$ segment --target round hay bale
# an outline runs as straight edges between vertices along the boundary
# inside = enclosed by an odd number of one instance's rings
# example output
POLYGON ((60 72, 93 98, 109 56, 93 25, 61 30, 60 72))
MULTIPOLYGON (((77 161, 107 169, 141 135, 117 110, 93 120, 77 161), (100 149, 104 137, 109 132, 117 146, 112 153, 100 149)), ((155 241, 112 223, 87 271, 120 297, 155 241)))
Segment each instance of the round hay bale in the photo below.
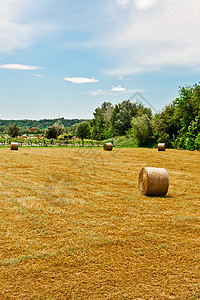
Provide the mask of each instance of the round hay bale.
POLYGON ((158 146, 158 151, 165 151, 165 143, 159 143, 158 146))
POLYGON ((18 143, 16 142, 11 142, 10 145, 10 150, 18 150, 18 143))
POLYGON ((142 168, 139 174, 138 184, 138 188, 141 194, 148 196, 165 196, 167 193, 169 185, 169 180, 167 171, 163 168, 147 167, 143 168, 142 168))
POLYGON ((106 143, 103 145, 103 149, 108 151, 112 151, 113 146, 112 143, 106 143))

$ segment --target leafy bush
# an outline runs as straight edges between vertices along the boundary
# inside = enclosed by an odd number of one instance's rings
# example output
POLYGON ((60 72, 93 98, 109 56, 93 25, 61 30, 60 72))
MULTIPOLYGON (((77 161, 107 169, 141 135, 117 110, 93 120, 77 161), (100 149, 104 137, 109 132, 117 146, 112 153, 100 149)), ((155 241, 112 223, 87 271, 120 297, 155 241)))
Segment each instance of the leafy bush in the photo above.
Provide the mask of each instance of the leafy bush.
POLYGON ((56 139, 57 137, 57 131, 55 126, 49 126, 47 130, 45 135, 47 139, 53 139, 51 138, 56 139))
POLYGON ((200 132, 199 132, 196 138, 194 144, 195 142, 195 149, 200 150, 200 132))

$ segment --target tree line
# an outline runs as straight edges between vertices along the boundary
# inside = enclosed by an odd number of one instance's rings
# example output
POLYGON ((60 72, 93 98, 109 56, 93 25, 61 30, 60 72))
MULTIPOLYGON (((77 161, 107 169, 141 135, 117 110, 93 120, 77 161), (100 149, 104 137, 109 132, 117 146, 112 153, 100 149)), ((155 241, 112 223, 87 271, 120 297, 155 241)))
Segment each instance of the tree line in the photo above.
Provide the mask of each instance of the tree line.
MULTIPOLYGON (((100 106, 96 108, 93 114, 93 119, 89 120, 80 120, 69 127, 65 126, 62 119, 57 119, 56 122, 45 130, 45 137, 48 139, 58 139, 68 140, 74 137, 80 138, 84 143, 84 139, 90 139, 98 141, 102 141, 107 140, 114 141, 116 137, 125 136, 134 140, 137 146, 148 147, 156 146, 160 142, 165 143, 167 147, 191 150, 200 149, 200 84, 195 84, 194 86, 180 87, 178 97, 168 105, 159 113, 153 114, 151 109, 146 107, 141 102, 132 102, 129 100, 125 100, 115 105, 109 102, 105 102, 100 106)), ((20 128, 16 123, 8 125, 8 134, 12 136, 20 135, 20 128), (13 129, 18 130, 18 132, 12 135, 13 129)))
POLYGON ((50 119, 32 120, 25 119, 23 120, 0 120, 0 125, 1 133, 3 129, 5 130, 7 129, 9 125, 13 125, 16 124, 19 128, 20 126, 21 130, 26 131, 30 128, 36 128, 41 131, 46 129, 50 126, 51 126, 60 120, 65 127, 70 127, 75 124, 79 123, 85 120, 86 119, 66 119, 62 117, 63 118, 50 119))
POLYGON ((108 139, 124 135, 134 138, 138 146, 146 146, 151 147, 156 145, 161 142, 165 143, 167 147, 190 150, 200 150, 200 84, 196 84, 192 86, 179 87, 178 97, 168 105, 166 105, 162 111, 154 115, 153 114, 151 108, 146 108, 143 104, 126 100, 114 106, 109 102, 105 102, 95 110, 93 119, 89 121, 80 123, 78 128, 84 125, 88 129, 84 131, 87 132, 86 136, 89 136, 98 140, 108 139))

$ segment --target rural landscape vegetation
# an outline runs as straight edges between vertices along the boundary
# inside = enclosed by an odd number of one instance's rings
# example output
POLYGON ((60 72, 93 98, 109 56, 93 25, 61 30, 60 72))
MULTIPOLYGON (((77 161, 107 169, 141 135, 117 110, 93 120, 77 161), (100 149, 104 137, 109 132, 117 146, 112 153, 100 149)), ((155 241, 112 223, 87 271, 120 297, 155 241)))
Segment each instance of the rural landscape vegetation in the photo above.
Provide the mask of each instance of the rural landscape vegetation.
POLYGON ((49 145, 84 145, 84 138, 87 145, 100 145, 104 141, 111 141, 118 146, 128 146, 134 147, 138 146, 145 147, 151 147, 155 146, 160 142, 164 142, 168 148, 173 148, 191 150, 200 150, 200 85, 196 84, 192 87, 188 86, 180 88, 178 97, 168 105, 160 112, 153 115, 151 108, 146 108, 142 102, 132 102, 129 100, 125 100, 113 106, 111 102, 105 102, 99 107, 95 109, 93 120, 66 120, 62 118, 51 120, 46 119, 37 121, 29 120, 0 120, 0 133, 2 134, 0 141, 1 145, 8 144, 12 141, 18 142, 22 145, 41 145, 45 146, 49 145))
POLYGON ((199 240, 200 224, 199 211, 200 175, 199 171, 200 159, 200 86, 196 84, 192 87, 182 87, 177 98, 160 112, 155 114, 142 103, 125 100, 114 106, 109 102, 105 102, 95 110, 93 120, 66 120, 62 118, 51 120, 32 121, 28 120, 1 120, 0 156, 1 188, 0 209, 1 222, 0 239, 0 299, 7 299, 161 299, 198 299, 200 295, 199 267, 200 263, 199 240), (138 190, 138 177, 141 167, 152 167, 165 168, 169 176, 169 190, 165 197, 148 197, 140 194, 138 190), (104 151, 102 147, 104 142, 113 142, 113 151, 104 151), (19 151, 10 151, 9 144, 14 141, 19 143, 19 151), (166 151, 157 151, 157 145, 161 142, 166 144, 166 151))

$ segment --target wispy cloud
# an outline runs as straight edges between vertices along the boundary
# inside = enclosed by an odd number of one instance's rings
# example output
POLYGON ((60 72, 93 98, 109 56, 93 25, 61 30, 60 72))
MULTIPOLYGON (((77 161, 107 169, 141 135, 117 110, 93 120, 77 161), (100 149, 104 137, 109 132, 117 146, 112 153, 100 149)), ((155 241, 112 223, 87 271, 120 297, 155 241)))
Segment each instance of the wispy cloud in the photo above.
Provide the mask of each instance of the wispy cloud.
POLYGON ((49 20, 43 17, 43 13, 46 9, 45 4, 49 4, 47 0, 7 0, 1 0, 0 7, 0 53, 8 53, 14 50, 26 48, 33 45, 37 41, 41 38, 50 34, 52 35, 58 28, 60 25, 56 24, 49 20))
POLYGON ((143 89, 128 89, 120 86, 120 85, 118 86, 114 86, 109 90, 101 90, 101 89, 94 91, 93 91, 89 93, 93 96, 105 95, 109 96, 113 96, 117 94, 125 94, 129 95, 127 94, 141 93, 147 90, 143 89))
POLYGON ((93 78, 77 77, 65 77, 64 80, 67 81, 78 84, 89 83, 94 83, 100 81, 98 80, 93 78))
POLYGON ((41 69, 41 67, 28 65, 16 64, 2 64, 4 65, 0 65, 0 68, 3 69, 19 70, 34 70, 41 69))
POLYGON ((44 75, 40 74, 31 74, 34 76, 40 78, 44 77, 44 75))
POLYGON ((90 92, 90 93, 92 96, 96 96, 104 94, 104 91, 100 89, 95 91, 90 92))
POLYGON ((134 4, 137 8, 142 10, 151 8, 152 7, 156 5, 160 0, 117 0, 117 4, 122 7, 126 8, 129 4, 134 4))
POLYGON ((127 6, 130 1, 131 0, 117 0, 116 2, 119 6, 123 7, 127 7, 127 6))
POLYGON ((120 22, 113 22, 116 26, 112 26, 111 29, 101 42, 101 46, 109 53, 113 60, 114 67, 110 71, 111 74, 122 75, 154 71, 169 67, 179 67, 198 71, 200 66, 200 43, 198 38, 200 23, 199 13, 200 9, 200 2, 195 0, 167 0, 163 1, 159 0, 115 0, 116 6, 120 9, 111 16, 120 22), (122 11, 121 7, 125 8, 122 11))
MULTIPOLYGON (((85 48, 90 49, 91 53, 95 49, 96 53, 106 54, 105 59, 110 61, 113 67, 106 71, 110 74, 123 75, 155 71, 171 66, 189 68, 198 72, 200 68, 200 42, 198 38, 199 34, 200 20, 199 16, 200 6, 200 1, 194 0, 114 0, 108 1, 104 0, 91 3, 84 3, 84 9, 77 12, 75 5, 68 1, 59 1, 59 8, 55 8, 53 0, 48 6, 48 0, 1 0, 0 9, 0 53, 7 52, 27 47, 33 45, 43 37, 53 36, 56 31, 67 33, 64 30, 73 30, 73 35, 62 35, 62 41, 59 40, 59 35, 57 35, 60 46, 75 47, 78 49, 85 48)), ((86 81, 72 77, 64 80, 76 83, 97 82, 95 81, 86 81)))
POLYGON ((120 80, 126 80, 126 81, 131 79, 124 77, 120 75, 118 78, 120 80))

